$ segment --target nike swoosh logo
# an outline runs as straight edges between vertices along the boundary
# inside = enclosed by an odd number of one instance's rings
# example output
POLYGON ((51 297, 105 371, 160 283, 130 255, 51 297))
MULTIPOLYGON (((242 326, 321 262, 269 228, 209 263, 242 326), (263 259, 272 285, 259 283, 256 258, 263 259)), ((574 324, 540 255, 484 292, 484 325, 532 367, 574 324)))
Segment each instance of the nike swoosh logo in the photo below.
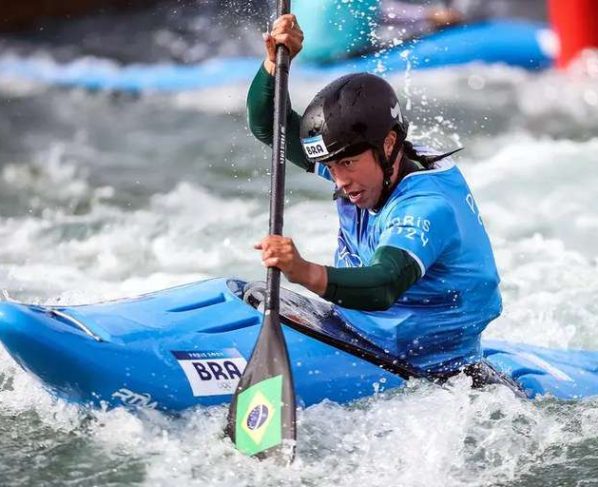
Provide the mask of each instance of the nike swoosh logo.
POLYGON ((397 102, 394 107, 393 106, 390 110, 392 118, 396 118, 395 119, 398 117, 400 122, 403 122, 402 116, 398 102, 397 102))

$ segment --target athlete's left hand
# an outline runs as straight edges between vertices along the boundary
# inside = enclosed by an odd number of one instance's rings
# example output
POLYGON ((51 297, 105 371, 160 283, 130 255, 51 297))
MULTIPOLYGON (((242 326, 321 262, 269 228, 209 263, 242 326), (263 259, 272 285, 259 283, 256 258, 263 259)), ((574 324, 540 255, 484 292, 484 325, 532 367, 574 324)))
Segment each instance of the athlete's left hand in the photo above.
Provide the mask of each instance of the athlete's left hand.
POLYGON ((279 268, 290 282, 297 283, 320 295, 324 294, 327 284, 327 275, 325 267, 308 261, 302 258, 291 238, 275 235, 268 235, 258 243, 254 245, 254 248, 262 251, 262 262, 265 267, 275 267, 279 268))

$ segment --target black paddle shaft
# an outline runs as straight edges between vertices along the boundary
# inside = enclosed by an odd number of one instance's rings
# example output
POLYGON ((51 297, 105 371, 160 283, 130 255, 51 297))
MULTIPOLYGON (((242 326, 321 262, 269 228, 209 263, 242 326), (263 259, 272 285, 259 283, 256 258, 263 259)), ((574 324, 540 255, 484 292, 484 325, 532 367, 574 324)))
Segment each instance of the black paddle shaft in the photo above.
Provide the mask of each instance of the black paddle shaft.
MULTIPOLYGON (((276 51, 276 70, 275 77, 274 110, 273 142, 270 211, 269 233, 273 235, 282 235, 283 225, 284 193, 285 187, 286 151, 286 132, 289 70, 290 66, 290 58, 288 49, 283 45, 278 45, 276 51)), ((267 272, 267 292, 265 309, 278 313, 280 305, 280 269, 270 267, 267 272)), ((277 17, 290 13, 290 0, 277 0, 277 17)))
MULTIPOLYGON (((280 269, 269 268, 267 272, 266 303, 263 323, 254 348, 231 401, 226 431, 238 449, 248 455, 260 458, 275 457, 287 464, 293 461, 296 441, 296 403, 290 361, 280 321, 280 269)), ((284 200, 284 185, 286 154, 287 91, 290 59, 287 48, 279 45, 276 52, 276 64, 274 110, 274 133, 271 182, 270 234, 282 235, 284 200)), ((277 17, 289 12, 290 2, 286 0, 278 0, 277 17)))

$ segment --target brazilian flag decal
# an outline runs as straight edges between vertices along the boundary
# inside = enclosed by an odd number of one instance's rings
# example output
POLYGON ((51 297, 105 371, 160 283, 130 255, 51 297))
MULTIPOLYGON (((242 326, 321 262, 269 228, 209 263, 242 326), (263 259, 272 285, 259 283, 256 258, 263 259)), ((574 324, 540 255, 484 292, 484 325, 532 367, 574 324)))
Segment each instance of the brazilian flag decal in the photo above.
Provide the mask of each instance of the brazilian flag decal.
POLYGON ((283 376, 279 375, 260 382, 240 393, 237 399, 237 409, 235 429, 236 445, 239 450, 247 455, 252 456, 280 444, 282 440, 282 418, 281 413, 283 376))

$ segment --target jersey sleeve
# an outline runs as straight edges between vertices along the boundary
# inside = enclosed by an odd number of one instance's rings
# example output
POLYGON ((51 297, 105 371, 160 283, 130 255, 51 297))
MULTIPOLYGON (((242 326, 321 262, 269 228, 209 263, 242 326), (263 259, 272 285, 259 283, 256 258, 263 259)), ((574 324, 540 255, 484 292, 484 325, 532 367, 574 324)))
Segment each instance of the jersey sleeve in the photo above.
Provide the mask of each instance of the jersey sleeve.
POLYGON ((390 212, 385 222, 379 241, 379 246, 389 246, 404 250, 418 263, 422 277, 428 268, 433 265, 456 237, 458 230, 453 211, 449 204, 441 197, 427 195, 414 197, 398 203, 390 212))

